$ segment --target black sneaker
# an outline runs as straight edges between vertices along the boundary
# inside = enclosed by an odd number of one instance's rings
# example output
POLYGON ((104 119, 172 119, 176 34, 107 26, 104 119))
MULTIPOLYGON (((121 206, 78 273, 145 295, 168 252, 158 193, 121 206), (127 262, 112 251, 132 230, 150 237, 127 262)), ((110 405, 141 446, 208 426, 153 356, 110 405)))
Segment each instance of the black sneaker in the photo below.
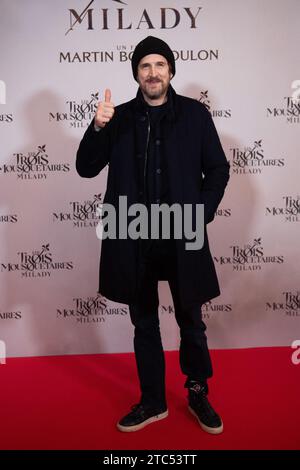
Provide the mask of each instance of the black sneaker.
POLYGON ((125 432, 132 432, 137 431, 143 428, 149 424, 162 419, 166 418, 168 415, 168 409, 161 409, 159 410, 152 407, 148 407, 142 404, 137 404, 131 407, 131 412, 125 416, 117 423, 117 427, 120 431, 125 432))
POLYGON ((197 419, 202 429, 207 432, 213 434, 220 434, 223 430, 223 425, 222 421, 220 417, 214 410, 210 404, 207 398, 207 386, 197 383, 196 383, 188 388, 188 399, 189 405, 188 409, 197 419))

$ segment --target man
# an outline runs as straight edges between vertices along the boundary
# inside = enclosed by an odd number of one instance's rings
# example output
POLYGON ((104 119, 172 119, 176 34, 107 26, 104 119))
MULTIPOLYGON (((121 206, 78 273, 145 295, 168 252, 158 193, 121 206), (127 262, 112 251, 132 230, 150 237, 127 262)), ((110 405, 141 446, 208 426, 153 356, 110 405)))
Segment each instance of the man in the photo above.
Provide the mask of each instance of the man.
MULTIPOLYGON (((115 107, 111 101, 111 90, 105 90, 105 101, 100 102, 95 116, 80 144, 77 155, 76 168, 81 177, 95 177, 108 163, 109 167, 106 195, 103 202, 112 204, 118 213, 119 196, 127 196, 128 206, 142 202, 148 209, 154 204, 191 204, 195 210, 195 205, 204 204, 204 220, 206 224, 212 221, 216 210, 223 196, 225 187, 229 178, 229 167, 210 114, 204 105, 193 99, 177 95, 170 83, 175 73, 175 62, 173 53, 165 41, 149 36, 137 45, 132 56, 132 74, 140 86, 135 99, 115 107)), ((173 222, 170 239, 165 239, 160 235, 158 239, 106 238, 102 240, 99 292, 111 300, 128 304, 131 320, 135 328, 134 347, 141 392, 140 402, 117 424, 118 429, 125 432, 136 431, 155 421, 165 418, 168 414, 165 392, 165 369, 164 354, 160 336, 158 312, 158 280, 168 280, 173 298, 176 320, 180 329, 180 367, 186 377, 185 386, 188 390, 189 410, 197 419, 204 430, 217 435, 223 430, 222 420, 209 403, 207 379, 212 376, 212 369, 201 311, 202 304, 219 295, 218 282, 208 243, 205 226, 203 248, 196 250, 186 250, 184 234, 179 240, 175 235, 176 227, 173 222)))

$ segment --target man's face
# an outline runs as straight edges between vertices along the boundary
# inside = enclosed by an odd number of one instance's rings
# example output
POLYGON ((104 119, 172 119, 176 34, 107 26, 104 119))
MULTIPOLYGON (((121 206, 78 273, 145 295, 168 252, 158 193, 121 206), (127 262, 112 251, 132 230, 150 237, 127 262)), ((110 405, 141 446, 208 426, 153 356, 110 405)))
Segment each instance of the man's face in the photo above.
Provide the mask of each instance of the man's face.
POLYGON ((137 74, 137 80, 144 95, 150 100, 158 100, 166 95, 169 84, 172 77, 170 70, 169 65, 165 57, 161 55, 157 54, 149 54, 141 59, 138 65, 137 74))

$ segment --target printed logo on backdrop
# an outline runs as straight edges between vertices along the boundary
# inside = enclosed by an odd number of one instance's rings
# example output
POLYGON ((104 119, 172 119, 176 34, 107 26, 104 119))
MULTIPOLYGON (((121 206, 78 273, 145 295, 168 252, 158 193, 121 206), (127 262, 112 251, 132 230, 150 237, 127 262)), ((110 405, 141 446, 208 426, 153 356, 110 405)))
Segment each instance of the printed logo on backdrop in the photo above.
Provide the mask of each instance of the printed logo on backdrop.
POLYGON ((56 317, 63 320, 73 320, 77 323, 85 324, 90 323, 101 323, 105 322, 107 318, 113 318, 120 315, 127 315, 128 312, 126 307, 109 307, 107 299, 98 294, 96 297, 89 297, 83 298, 79 297, 73 299, 73 305, 56 309, 56 317))
POLYGON ((232 209, 230 208, 218 208, 215 214, 218 217, 222 217, 226 218, 231 217, 232 213, 232 209))
POLYGON ((13 224, 18 222, 18 215, 16 214, 7 214, 3 215, 0 215, 0 223, 6 223, 10 224, 11 223, 13 224))
POLYGON ((232 304, 230 303, 226 304, 215 302, 209 301, 202 305, 202 313, 203 319, 209 319, 211 318, 213 314, 224 313, 232 312, 232 304))
POLYGON ((235 271, 255 271, 260 270, 267 264, 271 264, 280 265, 284 263, 284 256, 276 254, 265 254, 265 252, 261 237, 260 238, 256 238, 251 242, 241 246, 235 245, 230 246, 231 252, 229 255, 214 256, 215 262, 222 266, 230 266, 235 271))
POLYGON ((53 213, 53 221, 61 223, 66 222, 72 222, 73 228, 85 228, 96 227, 98 224, 100 219, 98 210, 97 212, 98 205, 102 200, 102 193, 93 196, 95 197, 91 200, 79 201, 73 201, 69 202, 70 207, 69 211, 53 213))
POLYGON ((294 80, 291 85, 291 96, 286 96, 282 99, 281 104, 271 106, 267 108, 267 117, 279 119, 282 119, 288 123, 292 124, 300 122, 300 80, 294 80))
MULTIPOLYGON (((6 103, 6 83, 2 80, 0 80, 0 105, 5 105, 6 103)), ((12 114, 2 113, 1 107, 0 109, 0 123, 9 123, 13 122, 13 116, 12 114)))
POLYGON ((50 244, 42 245, 40 249, 36 249, 28 251, 17 252, 17 260, 5 263, 1 263, 1 272, 18 274, 21 278, 43 278, 50 277, 54 272, 61 271, 67 272, 73 269, 73 262, 69 260, 57 260, 50 249, 50 244))
POLYGON ((196 99, 203 104, 204 104, 213 117, 224 118, 230 118, 232 115, 232 111, 230 108, 224 109, 220 109, 212 108, 210 102, 210 100, 208 96, 208 90, 204 91, 200 91, 200 97, 196 99))
POLYGON ((97 109, 99 99, 99 95, 97 91, 97 93, 91 93, 89 97, 77 101, 73 99, 66 101, 65 109, 58 111, 53 110, 49 112, 49 121, 60 122, 66 122, 71 127, 77 128, 86 127, 89 125, 95 114, 97 109))
POLYGON ((197 29, 199 26, 198 16, 203 7, 184 7, 179 9, 172 7, 161 7, 143 8, 145 4, 140 5, 136 4, 131 17, 126 7, 131 1, 110 0, 110 2, 105 2, 112 8, 99 8, 104 4, 103 0, 100 2, 93 0, 80 9, 68 8, 69 26, 65 34, 65 36, 76 29, 83 29, 86 31, 101 31, 114 30, 124 31, 133 30, 167 30, 176 28, 183 23, 187 29, 197 29))
POLYGON ((283 313, 288 316, 293 317, 300 317, 300 291, 287 291, 281 293, 281 297, 277 299, 273 299, 267 302, 266 303, 266 310, 271 310, 275 312, 283 313))
POLYGON ((17 179, 30 181, 43 180, 47 179, 48 175, 55 173, 64 173, 70 171, 70 163, 51 163, 46 150, 46 145, 40 145, 36 150, 25 153, 20 152, 12 154, 15 158, 15 162, 11 164, 5 164, 0 167, 0 173, 8 175, 10 174, 16 176, 17 179))
MULTIPOLYGON (((232 304, 223 304, 210 301, 208 301, 208 302, 202 305, 202 315, 203 319, 207 319, 206 320, 211 318, 212 314, 223 312, 231 312, 232 310, 232 304)), ((159 307, 159 311, 161 315, 175 315, 174 306, 172 305, 160 305, 159 307)))
MULTIPOLYGON (((121 38, 124 31, 143 31, 147 35, 156 32, 174 30, 180 26, 186 31, 200 28, 202 8, 198 6, 178 8, 175 1, 173 7, 165 7, 164 3, 160 8, 149 3, 145 9, 145 3, 137 2, 131 12, 128 8, 130 1, 126 2, 115 0, 100 2, 92 0, 81 7, 67 9, 67 27, 64 35, 73 34, 79 32, 90 34, 92 32, 113 31, 118 34, 117 39, 121 38)), ((59 51, 59 63, 112 62, 126 62, 130 60, 135 46, 120 44, 114 48, 108 50, 72 51, 59 51)), ((189 61, 219 60, 219 49, 181 49, 173 51, 176 60, 189 61)))
POLYGON ((22 318, 22 312, 20 311, 0 311, 0 320, 18 320, 22 318))
POLYGON ((232 170, 233 174, 261 174, 263 170, 276 167, 282 167, 285 165, 285 161, 284 157, 275 157, 265 156, 264 150, 261 139, 256 141, 252 145, 242 148, 236 147, 230 149, 231 155, 232 170))
POLYGON ((300 196, 295 197, 290 195, 288 196, 282 196, 282 203, 277 206, 270 206, 266 207, 266 216, 280 217, 282 219, 286 222, 300 222, 300 196))

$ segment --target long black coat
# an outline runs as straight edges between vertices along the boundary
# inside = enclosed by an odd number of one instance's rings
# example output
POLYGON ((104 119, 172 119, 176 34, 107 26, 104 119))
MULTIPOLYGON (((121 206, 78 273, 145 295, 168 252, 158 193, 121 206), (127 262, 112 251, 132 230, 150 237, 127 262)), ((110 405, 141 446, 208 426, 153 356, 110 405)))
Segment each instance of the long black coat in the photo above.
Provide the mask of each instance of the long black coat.
MULTIPOLYGON (((183 204, 205 203, 205 223, 212 222, 229 178, 229 167, 211 116, 205 106, 196 100, 176 94, 170 85, 168 93, 169 108, 164 129, 164 156, 167 160, 170 203, 183 204)), ((96 132, 92 121, 81 142, 77 153, 76 168, 80 176, 89 178, 97 175, 109 163, 107 186, 104 202, 118 207, 118 196, 126 195, 128 207, 134 203, 141 202, 141 179, 139 175, 143 152, 139 146, 137 150, 137 133, 144 143, 144 151, 146 151, 147 121, 145 110, 142 104, 140 89, 136 98, 115 108, 114 117, 104 128, 96 132)), ((107 298, 117 302, 129 304, 134 298, 136 292, 140 259, 139 240, 121 239, 102 239, 99 292, 107 298)), ((186 305, 195 302, 204 303, 220 294, 216 272, 210 252, 206 230, 203 249, 197 250, 185 250, 185 239, 176 240, 178 281, 181 299, 186 305)))

